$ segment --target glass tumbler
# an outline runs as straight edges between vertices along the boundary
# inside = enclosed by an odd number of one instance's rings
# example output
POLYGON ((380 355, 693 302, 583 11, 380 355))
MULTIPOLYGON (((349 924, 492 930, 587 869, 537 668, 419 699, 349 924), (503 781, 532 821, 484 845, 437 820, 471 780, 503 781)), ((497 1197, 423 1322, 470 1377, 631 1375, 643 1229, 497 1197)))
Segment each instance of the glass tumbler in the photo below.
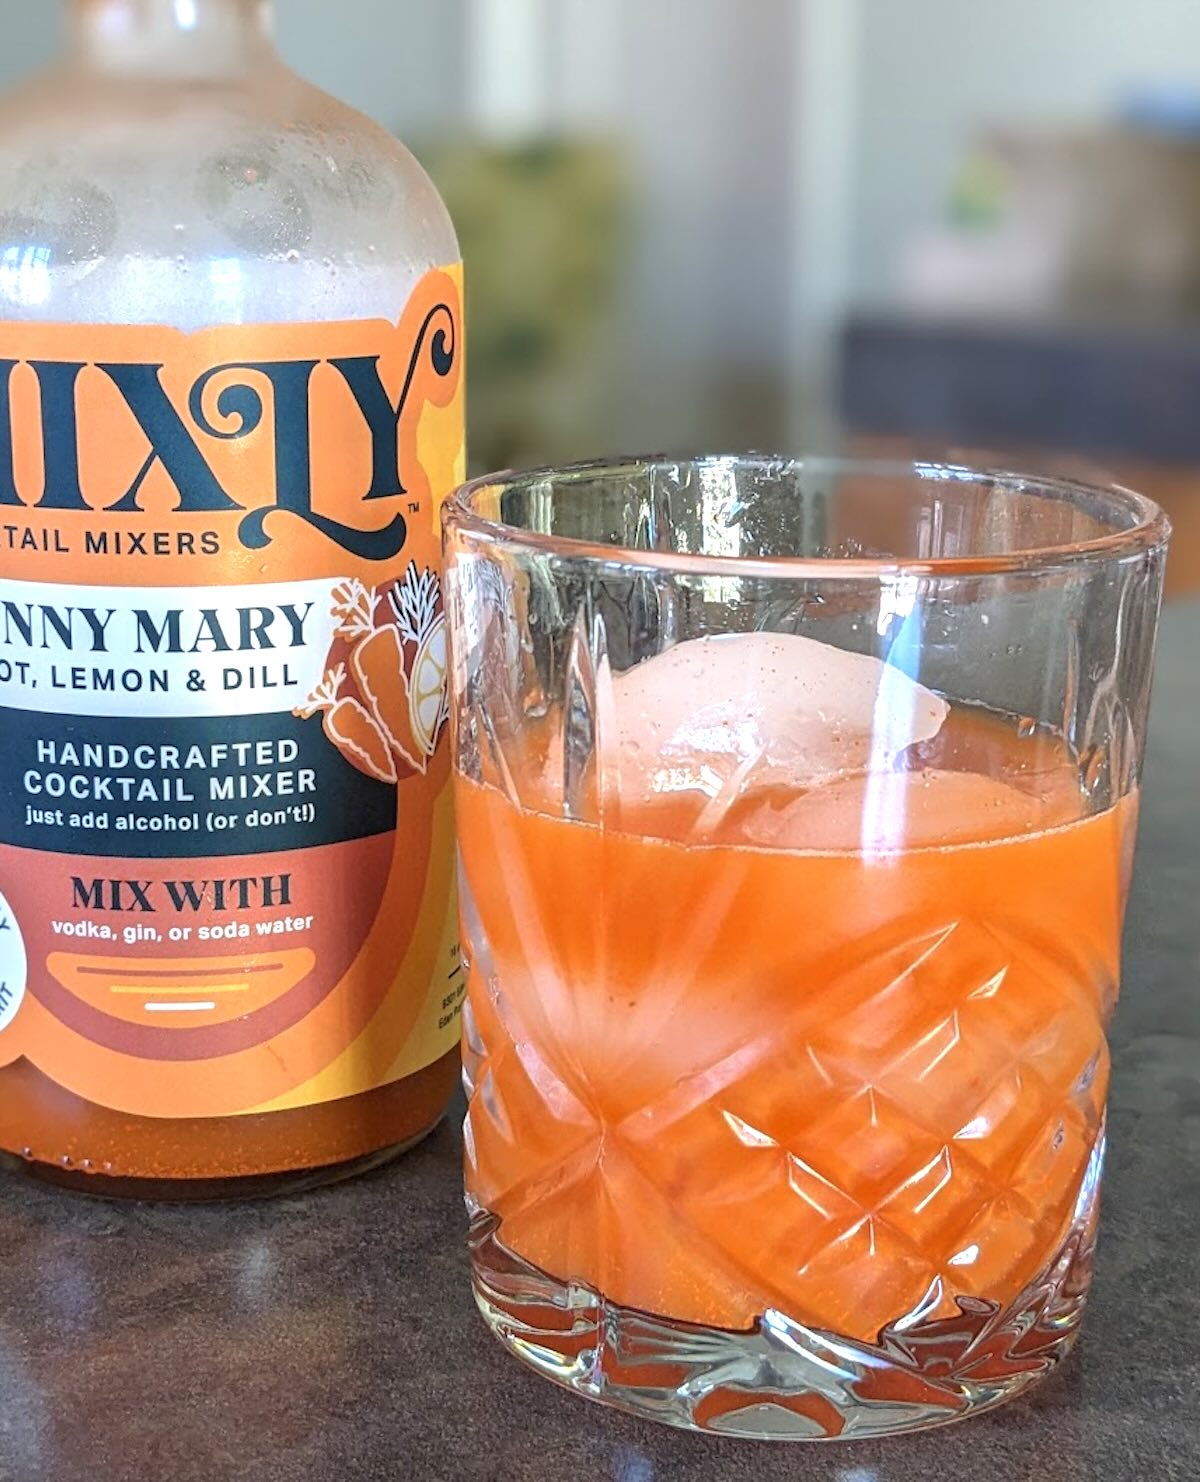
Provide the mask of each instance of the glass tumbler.
POLYGON ((456 789, 468 972, 466 1174, 475 1298, 493 1333, 525 1363, 576 1392, 674 1425, 743 1436, 797 1439, 875 1436, 951 1422, 1013 1397, 1066 1356, 1084 1312, 1095 1242, 1109 1068, 1106 1027, 1115 1004, 1168 525, 1154 505, 1130 491, 949 466, 714 458, 617 462, 490 478, 465 488, 446 508, 456 789))

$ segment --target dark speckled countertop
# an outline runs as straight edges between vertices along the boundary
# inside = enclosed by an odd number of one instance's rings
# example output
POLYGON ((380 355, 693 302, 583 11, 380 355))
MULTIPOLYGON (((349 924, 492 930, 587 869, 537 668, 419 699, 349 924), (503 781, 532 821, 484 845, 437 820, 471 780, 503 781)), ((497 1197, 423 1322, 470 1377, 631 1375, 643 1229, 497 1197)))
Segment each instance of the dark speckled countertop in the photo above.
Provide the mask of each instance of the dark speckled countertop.
POLYGON ((1079 1346, 1067 1366, 1026 1400, 960 1427, 894 1442, 789 1449, 704 1439, 647 1426, 582 1403, 525 1373, 488 1338, 468 1295, 456 1133, 447 1126, 403 1163, 379 1176, 312 1196, 273 1204, 205 1208, 123 1207, 53 1194, 9 1180, 0 1185, 0 1482, 501 1482, 808 1482, 905 1482, 909 1478, 997 1482, 1196 1482, 1200 1477, 1200 605, 1174 607, 1165 620, 1137 885, 1130 916, 1125 997, 1116 1026, 1111 1149, 1094 1305, 1079 1346))

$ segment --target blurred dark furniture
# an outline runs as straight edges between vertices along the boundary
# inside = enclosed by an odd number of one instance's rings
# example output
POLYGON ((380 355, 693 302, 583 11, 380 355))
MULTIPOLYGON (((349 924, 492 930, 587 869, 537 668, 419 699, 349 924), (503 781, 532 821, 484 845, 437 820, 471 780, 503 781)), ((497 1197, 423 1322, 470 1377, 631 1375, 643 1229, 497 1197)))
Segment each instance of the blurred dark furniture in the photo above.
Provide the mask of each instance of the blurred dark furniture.
POLYGON ((853 436, 922 456, 954 456, 956 450, 992 449, 1027 468, 1115 479, 1142 489, 1166 507, 1177 529, 1169 585, 1171 595, 1200 590, 1200 328, 1151 329, 1078 325, 1022 325, 862 314, 848 322, 842 338, 841 419, 853 436))
POLYGON ((854 319, 845 330, 842 391, 844 416, 852 427, 874 433, 933 437, 975 445, 1042 446, 1092 454, 1200 463, 1200 332, 1028 327, 881 318, 854 319))

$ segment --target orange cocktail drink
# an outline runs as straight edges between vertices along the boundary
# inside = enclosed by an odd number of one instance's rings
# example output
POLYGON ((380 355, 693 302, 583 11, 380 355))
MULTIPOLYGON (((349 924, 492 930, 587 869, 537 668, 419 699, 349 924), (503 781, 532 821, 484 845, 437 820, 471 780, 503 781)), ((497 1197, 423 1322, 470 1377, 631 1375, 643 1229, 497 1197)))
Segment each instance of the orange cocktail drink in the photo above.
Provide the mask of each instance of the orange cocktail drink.
MULTIPOLYGON (((537 522, 605 520, 604 498, 581 513, 571 472, 557 491, 542 478, 511 546, 499 553, 484 485, 451 537, 458 809, 468 975, 466 1172, 476 1296, 494 1332, 525 1361, 580 1392, 678 1424, 755 1436, 875 1435, 957 1419, 1015 1394, 1067 1352, 1083 1312, 1096 1233, 1109 1067, 1107 1029, 1118 995, 1121 937, 1136 832, 1140 722, 1120 656, 1081 717, 1080 649, 1021 670, 1010 601, 1023 582, 1003 567, 992 589, 973 563, 932 562, 923 578, 853 560, 828 599, 811 572, 719 559, 691 570, 698 537, 675 513, 677 550, 658 557, 564 542, 558 554, 537 522)), ((734 476, 720 522, 706 509, 698 530, 747 528, 766 475, 755 465, 751 496, 734 476)), ((1029 579, 1047 623, 1083 577, 1029 579)), ((1161 561, 1145 560, 1125 603, 1152 602, 1161 561)), ((912 504, 930 500, 944 528, 947 501, 918 487, 912 504)), ((506 489, 499 508, 510 521, 520 484, 506 489)))
MULTIPOLYGON (((871 781, 860 776, 813 793, 750 795, 706 838, 697 839, 695 802, 635 803, 611 831, 512 803, 497 786, 462 785, 457 796, 464 863, 487 944, 487 975, 474 963, 471 1004, 482 1056, 471 1071, 493 1112, 473 1116, 469 1171, 473 1197, 496 1217, 505 1246, 535 1266, 643 1311, 727 1329, 750 1328, 767 1309, 782 1309, 808 1325, 867 1341, 906 1312, 953 1319, 964 1296, 1008 1306, 1061 1251, 1072 1227, 1101 1124, 1109 1068, 1104 1028, 1116 991, 1123 894, 1122 858, 1134 821, 1134 799, 1085 818, 1076 771, 1049 741, 1025 788, 977 772, 926 767, 890 775, 882 785, 896 832, 862 843, 861 832, 871 781)), ((963 715, 962 731, 1001 750, 1009 743, 1002 723, 963 715)))

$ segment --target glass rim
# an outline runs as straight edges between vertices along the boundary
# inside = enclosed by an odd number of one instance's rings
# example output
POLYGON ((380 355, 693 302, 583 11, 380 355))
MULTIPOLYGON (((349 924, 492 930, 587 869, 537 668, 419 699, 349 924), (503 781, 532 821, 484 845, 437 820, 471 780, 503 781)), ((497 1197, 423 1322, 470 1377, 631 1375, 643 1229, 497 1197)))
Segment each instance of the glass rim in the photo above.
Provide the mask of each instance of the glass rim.
POLYGON ((1120 483, 935 461, 825 455, 802 457, 748 453, 734 454, 616 456, 520 470, 503 470, 470 480, 452 492, 442 505, 443 528, 468 534, 482 542, 596 564, 700 576, 755 576, 810 580, 854 580, 909 577, 1045 575, 1083 565, 1100 565, 1166 547, 1172 532, 1169 518, 1155 501, 1120 483), (612 474, 631 469, 692 467, 698 469, 732 466, 766 469, 784 465, 815 472, 965 482, 987 482, 1061 498, 1090 494, 1117 501, 1131 516, 1131 525, 1089 539, 1008 552, 947 557, 861 556, 752 556, 649 550, 539 532, 481 515, 472 501, 485 490, 519 489, 547 479, 612 474))

